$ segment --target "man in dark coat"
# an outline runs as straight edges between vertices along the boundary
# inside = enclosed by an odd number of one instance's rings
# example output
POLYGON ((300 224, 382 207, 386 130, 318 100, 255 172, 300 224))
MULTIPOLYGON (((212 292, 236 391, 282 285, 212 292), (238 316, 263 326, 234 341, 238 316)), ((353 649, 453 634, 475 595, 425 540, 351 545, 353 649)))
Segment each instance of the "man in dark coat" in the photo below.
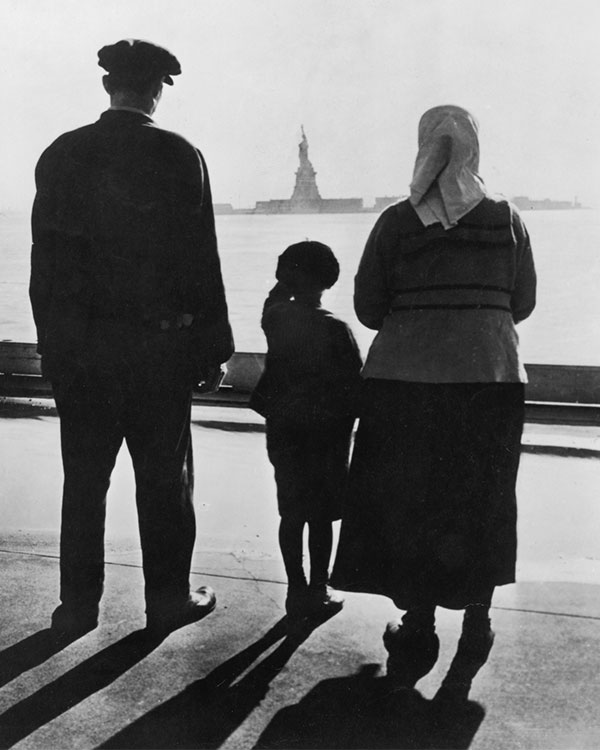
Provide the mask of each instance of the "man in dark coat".
POLYGON ((131 455, 136 479, 136 498, 143 557, 147 628, 161 634, 203 617, 215 607, 215 594, 208 586, 190 593, 189 576, 195 533, 190 412, 193 385, 211 380, 234 351, 217 249, 211 195, 206 165, 200 152, 179 135, 158 128, 151 119, 164 87, 181 71, 178 60, 164 48, 138 40, 124 40, 99 50, 99 65, 108 72, 102 80, 112 105, 95 123, 60 136, 42 155, 36 169, 37 192, 32 215, 33 238, 30 291, 44 376, 51 381, 60 419, 64 480, 61 537, 61 603, 51 616, 54 631, 75 637, 96 627, 103 586, 105 502, 111 474, 123 438, 131 455))

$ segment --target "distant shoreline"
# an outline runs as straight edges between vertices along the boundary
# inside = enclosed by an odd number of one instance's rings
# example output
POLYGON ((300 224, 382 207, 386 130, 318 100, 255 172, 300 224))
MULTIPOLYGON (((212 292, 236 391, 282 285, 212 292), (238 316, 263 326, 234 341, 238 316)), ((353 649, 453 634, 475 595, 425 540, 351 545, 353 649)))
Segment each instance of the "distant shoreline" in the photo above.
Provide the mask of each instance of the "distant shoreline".
MULTIPOLYGON (((391 205, 405 199, 407 196, 376 197, 374 206, 360 207, 353 205, 343 206, 344 200, 349 204, 363 199, 340 199, 313 201, 313 206, 296 207, 292 210, 291 201, 259 201, 254 208, 235 208, 229 203, 214 203, 214 209, 215 215, 289 215, 348 214, 380 213, 391 205), (337 207, 332 204, 339 200, 343 207, 337 207)), ((582 204, 576 200, 572 201, 562 201, 550 199, 532 199, 527 196, 516 196, 508 199, 521 211, 583 210, 593 208, 582 204)))
MULTIPOLYGON (((327 210, 283 211, 258 211, 254 208, 234 208, 231 204, 213 203, 215 215, 224 216, 230 215, 281 216, 316 215, 322 214, 326 215, 361 214, 380 213, 387 207, 397 201, 395 200, 383 207, 374 206, 364 207, 359 210, 327 210)), ((553 211, 594 210, 595 206, 588 206, 577 203, 571 203, 567 201, 555 201, 548 199, 539 200, 527 199, 527 203, 523 203, 521 200, 517 201, 513 198, 508 200, 516 205, 519 210, 524 212, 533 211, 553 211)), ((0 218, 21 217, 30 214, 31 208, 15 209, 0 209, 0 218)))

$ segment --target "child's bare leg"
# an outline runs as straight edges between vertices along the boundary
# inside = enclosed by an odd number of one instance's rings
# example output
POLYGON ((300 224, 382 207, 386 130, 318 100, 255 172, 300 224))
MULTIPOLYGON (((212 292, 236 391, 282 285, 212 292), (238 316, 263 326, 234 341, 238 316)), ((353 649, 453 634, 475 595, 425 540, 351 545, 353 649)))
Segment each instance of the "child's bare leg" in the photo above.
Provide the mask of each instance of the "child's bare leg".
POLYGON ((332 525, 330 521, 309 521, 308 525, 309 529, 308 542, 310 561, 310 586, 323 588, 327 585, 329 577, 329 567, 332 549, 333 539, 332 525))
POLYGON ((287 518, 281 517, 279 529, 279 542, 288 581, 288 588, 285 607, 287 615, 291 617, 303 616, 306 608, 306 600, 307 584, 303 564, 303 533, 305 522, 294 518, 287 518))

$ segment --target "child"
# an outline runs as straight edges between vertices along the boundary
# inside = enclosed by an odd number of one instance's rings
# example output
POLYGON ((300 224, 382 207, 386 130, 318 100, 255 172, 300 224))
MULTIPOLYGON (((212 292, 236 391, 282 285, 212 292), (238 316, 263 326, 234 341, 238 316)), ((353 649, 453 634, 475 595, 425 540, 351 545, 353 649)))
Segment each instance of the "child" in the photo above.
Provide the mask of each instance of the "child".
POLYGON ((321 307, 321 294, 338 280, 339 265, 330 247, 315 241, 306 241, 289 246, 279 258, 276 273, 277 283, 265 301, 262 322, 268 345, 265 370, 251 398, 250 406, 266 418, 267 448, 269 458, 274 467, 280 516, 279 541, 288 580, 286 611, 291 620, 337 612, 343 607, 343 596, 328 586, 329 566, 332 548, 332 521, 341 518, 341 501, 347 478, 349 450, 362 363, 356 342, 348 326, 321 307), (310 575, 308 585, 303 565, 303 531, 307 523, 310 575))

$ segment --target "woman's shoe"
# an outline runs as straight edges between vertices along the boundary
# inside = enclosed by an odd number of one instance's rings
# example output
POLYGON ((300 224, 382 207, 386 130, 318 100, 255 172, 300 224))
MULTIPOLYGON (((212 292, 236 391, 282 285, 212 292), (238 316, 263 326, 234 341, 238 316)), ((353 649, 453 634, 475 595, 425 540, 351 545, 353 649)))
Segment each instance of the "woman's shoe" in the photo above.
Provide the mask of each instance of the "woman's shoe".
POLYGON ((387 624, 383 637, 383 643, 389 655, 387 661, 387 676, 396 686, 401 687, 413 688, 417 681, 430 672, 437 660, 439 653, 439 639, 434 629, 410 629, 398 622, 394 621, 387 624))

